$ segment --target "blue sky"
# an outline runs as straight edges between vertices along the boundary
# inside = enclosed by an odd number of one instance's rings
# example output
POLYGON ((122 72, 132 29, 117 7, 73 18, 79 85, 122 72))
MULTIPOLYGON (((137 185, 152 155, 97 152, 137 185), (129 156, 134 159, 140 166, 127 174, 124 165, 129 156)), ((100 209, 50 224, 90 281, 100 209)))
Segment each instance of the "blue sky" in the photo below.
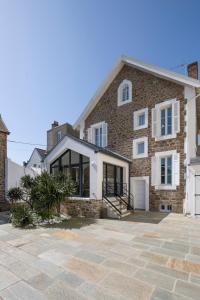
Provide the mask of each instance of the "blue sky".
MULTIPOLYGON (((120 55, 124 54, 150 63, 169 68, 196 60, 200 60, 200 42, 199 38, 200 18, 200 2, 193 0, 137 0, 38 0, 0 0, 0 111, 11 133, 8 139, 33 143, 46 144, 46 132, 53 120, 74 123, 85 106, 120 55)), ((28 159, 34 147, 20 144, 15 144, 8 142, 8 156, 15 161, 21 162, 28 159)), ((174 71, 185 72, 183 68, 179 68, 174 71)))

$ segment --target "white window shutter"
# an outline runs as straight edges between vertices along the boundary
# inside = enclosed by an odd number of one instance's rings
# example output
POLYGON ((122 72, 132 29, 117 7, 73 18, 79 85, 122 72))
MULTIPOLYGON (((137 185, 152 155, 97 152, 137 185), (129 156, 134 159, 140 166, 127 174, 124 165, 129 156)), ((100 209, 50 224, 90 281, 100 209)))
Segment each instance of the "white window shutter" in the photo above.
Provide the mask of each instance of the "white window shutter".
POLYGON ((174 114, 173 116, 174 126, 174 133, 179 133, 180 131, 180 103, 181 102, 178 101, 174 102, 173 106, 173 110, 174 114))
POLYGON ((174 175, 173 181, 174 185, 179 186, 180 182, 180 155, 181 154, 177 153, 173 155, 173 166, 172 164, 173 170, 173 177, 174 175))
POLYGON ((154 186, 155 186, 157 182, 156 181, 156 173, 157 165, 156 167, 157 161, 157 160, 155 156, 151 158, 151 185, 154 186))
POLYGON ((107 147, 107 123, 103 123, 102 126, 102 147, 107 147))
POLYGON ((93 132, 92 128, 88 128, 87 133, 87 141, 91 143, 94 142, 92 140, 92 136, 93 132))
POLYGON ((154 108, 152 110, 152 137, 156 138, 158 134, 158 123, 157 117, 158 113, 157 115, 157 110, 158 109, 154 108))

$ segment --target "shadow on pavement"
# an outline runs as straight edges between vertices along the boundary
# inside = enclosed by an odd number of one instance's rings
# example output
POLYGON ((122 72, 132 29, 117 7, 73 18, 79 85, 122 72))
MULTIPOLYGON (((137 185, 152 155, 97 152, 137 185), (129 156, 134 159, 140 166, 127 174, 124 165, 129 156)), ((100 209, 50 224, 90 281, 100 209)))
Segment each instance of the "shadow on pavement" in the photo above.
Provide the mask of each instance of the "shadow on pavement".
POLYGON ((157 224, 159 223, 169 215, 169 213, 153 212, 147 211, 141 211, 137 210, 133 212, 128 216, 120 220, 123 221, 133 222, 146 223, 157 224))

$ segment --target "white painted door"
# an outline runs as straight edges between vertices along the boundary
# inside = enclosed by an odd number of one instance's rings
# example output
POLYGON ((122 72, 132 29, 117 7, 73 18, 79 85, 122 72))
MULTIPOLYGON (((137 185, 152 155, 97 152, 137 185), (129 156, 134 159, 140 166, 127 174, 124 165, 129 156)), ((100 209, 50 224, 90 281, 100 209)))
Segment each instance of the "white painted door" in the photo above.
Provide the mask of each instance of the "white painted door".
POLYGON ((195 214, 200 215, 200 175, 196 175, 195 178, 195 214))
POLYGON ((146 200, 145 193, 145 184, 146 184, 145 180, 141 179, 136 179, 132 178, 131 187, 131 192, 134 196, 134 208, 137 209, 144 209, 146 208, 145 203, 145 198, 146 200))

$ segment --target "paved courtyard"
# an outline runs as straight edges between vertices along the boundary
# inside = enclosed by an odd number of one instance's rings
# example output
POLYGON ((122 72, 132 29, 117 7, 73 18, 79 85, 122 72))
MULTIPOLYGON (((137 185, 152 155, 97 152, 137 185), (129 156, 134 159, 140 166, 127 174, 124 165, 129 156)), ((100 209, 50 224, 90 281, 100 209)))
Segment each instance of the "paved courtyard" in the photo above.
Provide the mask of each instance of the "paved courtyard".
POLYGON ((0 299, 11 300, 38 300, 42 299, 57 300, 84 300, 88 299, 95 300, 101 299, 106 300, 145 299, 160 300, 200 299, 200 219, 194 219, 174 214, 144 213, 138 212, 134 216, 128 217, 126 221, 110 220, 91 220, 77 219, 69 222, 62 226, 53 226, 22 230, 13 228, 0 214, 0 299))

